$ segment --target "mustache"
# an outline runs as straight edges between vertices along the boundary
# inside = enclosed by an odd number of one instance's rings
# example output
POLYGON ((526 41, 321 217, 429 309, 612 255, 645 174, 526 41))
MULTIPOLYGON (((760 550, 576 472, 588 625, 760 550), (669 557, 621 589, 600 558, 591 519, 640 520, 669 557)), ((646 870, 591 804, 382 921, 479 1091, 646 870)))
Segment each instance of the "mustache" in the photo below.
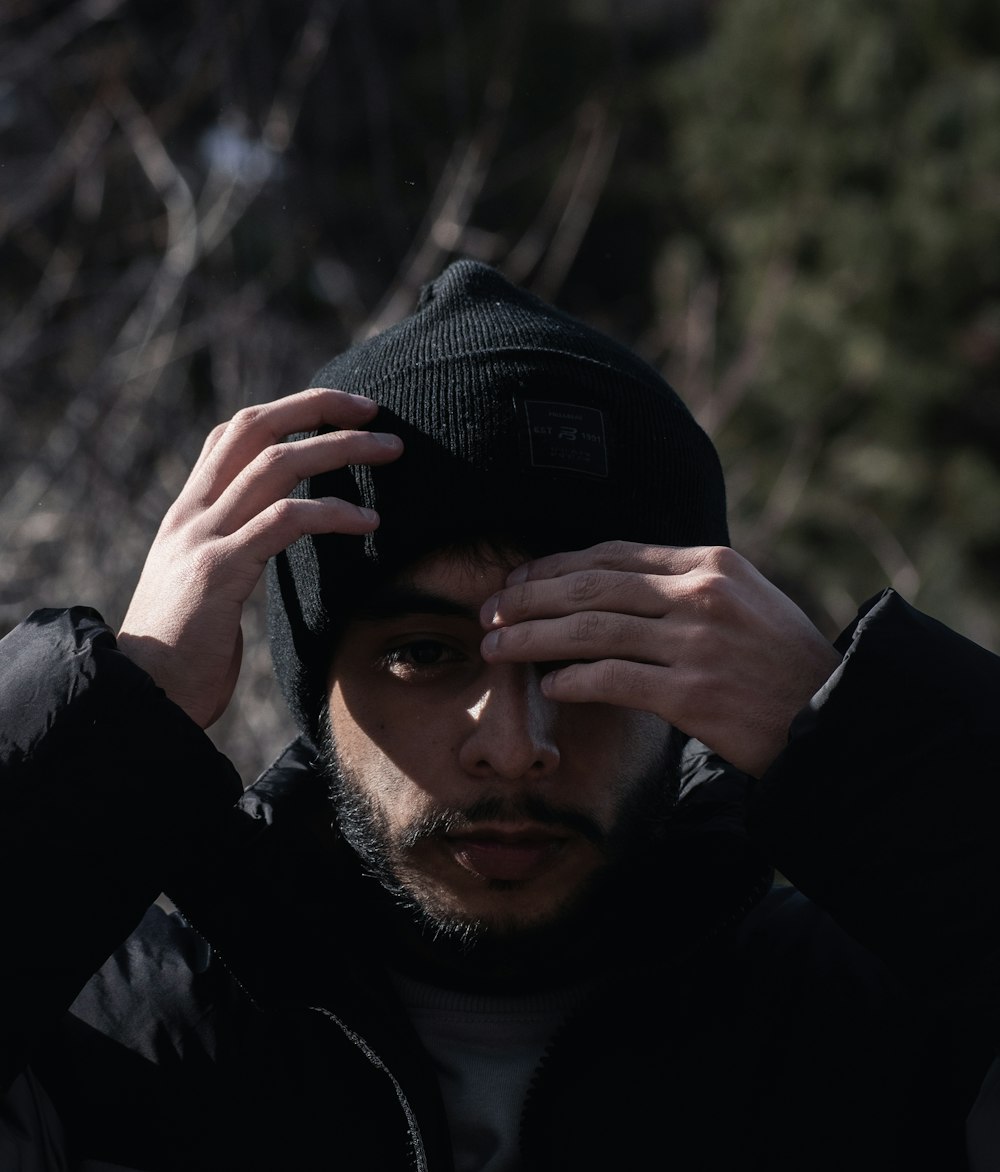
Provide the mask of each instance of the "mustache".
POLYGON ((400 845, 407 848, 415 846, 423 840, 462 833, 482 823, 522 825, 526 822, 567 830, 580 835, 605 852, 609 837, 594 820, 578 810, 556 806, 537 794, 483 796, 466 807, 441 807, 425 815, 407 828, 400 838, 400 845))

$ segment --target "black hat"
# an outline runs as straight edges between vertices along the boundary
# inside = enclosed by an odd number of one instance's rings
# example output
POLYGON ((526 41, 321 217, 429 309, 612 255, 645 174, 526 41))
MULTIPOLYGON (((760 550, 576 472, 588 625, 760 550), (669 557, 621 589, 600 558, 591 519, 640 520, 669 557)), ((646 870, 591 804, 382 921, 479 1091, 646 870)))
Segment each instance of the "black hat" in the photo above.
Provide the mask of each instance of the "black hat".
POLYGON ((269 624, 275 671, 299 727, 315 737, 336 637, 351 613, 377 582, 436 549, 487 540, 512 542, 529 554, 586 547, 609 538, 680 546, 728 544, 723 476, 714 446, 664 379, 626 348, 513 285, 491 267, 461 259, 423 290, 416 311, 394 326, 344 352, 315 374, 311 384, 364 394, 380 405, 369 428, 401 435, 404 455, 388 465, 353 467, 314 477, 297 486, 296 497, 337 496, 378 510, 382 524, 373 534, 304 536, 273 560, 269 570, 269 624))

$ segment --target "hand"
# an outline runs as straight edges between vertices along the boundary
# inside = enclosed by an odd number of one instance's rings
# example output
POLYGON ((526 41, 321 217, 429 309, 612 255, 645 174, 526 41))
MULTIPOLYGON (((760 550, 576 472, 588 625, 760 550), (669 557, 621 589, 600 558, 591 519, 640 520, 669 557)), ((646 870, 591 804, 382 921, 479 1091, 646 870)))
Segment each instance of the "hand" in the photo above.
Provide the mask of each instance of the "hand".
POLYGON ((489 629, 481 648, 487 661, 568 662, 542 677, 543 693, 560 702, 603 702, 649 711, 700 740, 744 772, 760 777, 784 746, 792 719, 841 662, 838 654, 802 611, 739 555, 726 547, 681 548, 610 542, 585 550, 542 558, 513 570, 502 591, 484 604, 480 620, 489 629))
POLYGON ((145 670, 204 729, 220 716, 230 701, 242 661, 241 611, 270 557, 304 534, 332 532, 361 535, 378 527, 377 513, 335 498, 292 500, 287 495, 301 479, 350 464, 381 464, 396 459, 403 449, 399 437, 348 429, 368 422, 378 410, 372 400, 335 390, 313 388, 267 404, 245 408, 211 432, 180 495, 166 515, 151 548, 119 635, 119 647, 145 670), (346 429, 283 443, 283 436, 328 426, 346 429))

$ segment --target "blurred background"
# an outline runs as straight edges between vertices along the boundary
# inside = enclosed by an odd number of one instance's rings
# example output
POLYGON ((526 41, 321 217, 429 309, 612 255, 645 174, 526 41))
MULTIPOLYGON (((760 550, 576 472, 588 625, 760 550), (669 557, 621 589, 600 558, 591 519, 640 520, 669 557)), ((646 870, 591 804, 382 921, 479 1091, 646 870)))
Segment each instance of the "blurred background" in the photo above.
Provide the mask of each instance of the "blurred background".
MULTIPOLYGON (((458 254, 477 257, 636 349, 677 387, 718 445, 729 477, 732 541, 833 635, 885 584, 982 644, 1000 649, 1000 12, 996 0, 497 0, 19 0, 5 0, 0 13, 0 635, 37 606, 88 603, 119 624, 151 539, 212 426, 243 405, 298 390, 331 354, 409 311, 418 288, 458 254)), ((258 593, 246 617, 248 652, 236 704, 211 733, 250 780, 292 733, 270 675, 258 593)))

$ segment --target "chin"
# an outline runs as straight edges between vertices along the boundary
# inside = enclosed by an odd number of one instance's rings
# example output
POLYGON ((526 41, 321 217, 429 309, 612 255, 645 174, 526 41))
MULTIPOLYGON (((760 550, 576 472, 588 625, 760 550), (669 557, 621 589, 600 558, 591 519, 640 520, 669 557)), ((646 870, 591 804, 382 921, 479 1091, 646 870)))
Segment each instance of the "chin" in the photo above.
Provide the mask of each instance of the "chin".
POLYGON ((444 884, 422 881, 409 882, 402 876, 397 889, 423 926, 434 938, 461 941, 470 944, 477 941, 490 940, 499 944, 505 942, 541 941, 578 926, 587 919, 595 886, 593 881, 564 892, 533 892, 528 885, 513 881, 497 879, 484 880, 473 892, 459 892, 444 884))
POLYGON ((390 935, 397 947, 391 964, 417 977, 444 986, 510 992, 575 984, 584 976, 597 972, 613 952, 607 948, 608 936, 621 916, 610 867, 590 874, 582 883, 532 891, 529 886, 505 880, 484 880, 471 892, 424 874, 397 874, 393 885, 384 885, 394 910, 390 935))

